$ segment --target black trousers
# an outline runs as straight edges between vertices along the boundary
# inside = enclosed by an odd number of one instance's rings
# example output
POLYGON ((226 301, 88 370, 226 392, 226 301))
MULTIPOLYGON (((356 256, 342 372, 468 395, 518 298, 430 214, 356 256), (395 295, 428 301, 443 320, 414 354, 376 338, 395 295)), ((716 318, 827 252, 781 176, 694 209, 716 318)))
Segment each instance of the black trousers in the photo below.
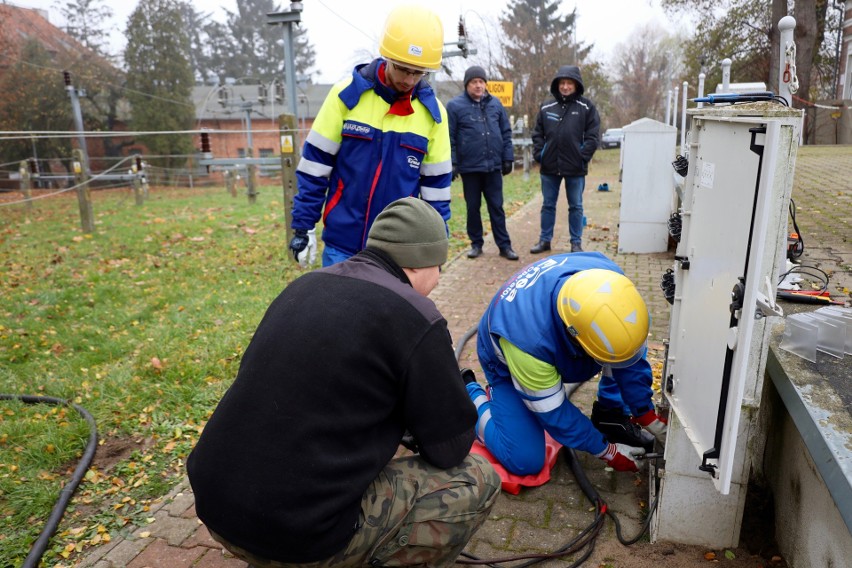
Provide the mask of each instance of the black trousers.
POLYGON ((489 172, 479 172, 461 173, 463 188, 467 211, 466 224, 467 233, 472 245, 482 247, 484 243, 483 236, 483 226, 480 212, 482 196, 484 195, 491 224, 491 231, 498 249, 503 250, 511 247, 511 241, 506 226, 506 220, 503 205, 503 184, 502 175, 500 169, 489 172))

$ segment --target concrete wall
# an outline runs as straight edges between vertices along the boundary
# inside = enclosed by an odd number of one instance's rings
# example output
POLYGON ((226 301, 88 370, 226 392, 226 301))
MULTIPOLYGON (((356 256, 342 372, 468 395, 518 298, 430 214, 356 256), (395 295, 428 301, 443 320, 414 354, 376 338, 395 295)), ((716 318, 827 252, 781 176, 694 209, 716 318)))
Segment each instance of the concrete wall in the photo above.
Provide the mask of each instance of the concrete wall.
POLYGON ((819 472, 807 444, 775 386, 775 381, 784 379, 776 376, 765 382, 765 391, 761 410, 764 414, 768 437, 762 467, 762 476, 773 493, 775 509, 775 539, 790 568, 837 568, 849 566, 852 558, 852 535, 825 481, 819 472))

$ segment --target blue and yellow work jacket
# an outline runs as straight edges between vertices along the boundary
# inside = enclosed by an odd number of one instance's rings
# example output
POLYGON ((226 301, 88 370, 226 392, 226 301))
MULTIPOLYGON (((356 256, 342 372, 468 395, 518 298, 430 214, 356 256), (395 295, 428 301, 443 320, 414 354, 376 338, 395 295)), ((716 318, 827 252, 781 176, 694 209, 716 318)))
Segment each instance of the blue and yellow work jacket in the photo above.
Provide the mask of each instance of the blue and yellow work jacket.
POLYGON ((650 365, 644 356, 629 367, 621 368, 602 366, 586 353, 570 336, 558 312, 556 300, 564 282, 574 274, 583 270, 600 268, 623 274, 621 268, 599 252, 557 254, 540 260, 524 268, 507 281, 491 301, 478 326, 478 357, 489 382, 508 381, 547 431, 563 445, 596 454, 606 449, 606 443, 592 424, 565 396, 562 383, 580 383, 591 379, 603 370, 601 381, 607 392, 598 392, 599 397, 606 396, 628 406, 634 416, 639 416, 653 408, 651 386, 653 377, 650 365))
POLYGON ((368 232, 376 216, 392 201, 407 196, 419 197, 432 204, 447 222, 450 217, 451 153, 446 112, 427 82, 421 80, 410 94, 401 95, 381 82, 385 61, 378 58, 369 64, 359 65, 353 70, 352 77, 335 85, 325 100, 307 137, 297 172, 298 192, 294 199, 292 229, 313 229, 322 214, 324 225, 322 237, 326 245, 353 255, 365 247, 368 232))

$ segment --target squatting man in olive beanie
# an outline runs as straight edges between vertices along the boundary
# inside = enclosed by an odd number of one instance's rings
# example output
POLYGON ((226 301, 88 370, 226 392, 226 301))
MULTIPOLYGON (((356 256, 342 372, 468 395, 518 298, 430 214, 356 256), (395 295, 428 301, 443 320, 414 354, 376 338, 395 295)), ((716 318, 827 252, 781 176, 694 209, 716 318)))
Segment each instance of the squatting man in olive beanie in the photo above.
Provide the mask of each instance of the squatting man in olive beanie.
POLYGON ((318 562, 320 566, 411 565, 450 566, 488 515, 500 492, 500 477, 483 457, 470 454, 477 416, 456 362, 447 324, 433 302, 426 297, 438 282, 440 265, 446 262, 448 243, 445 222, 428 202, 410 197, 391 202, 376 219, 369 231, 366 248, 344 261, 303 275, 288 285, 268 308, 243 356, 237 376, 212 415, 186 463, 199 517, 217 541, 252 566, 318 562), (394 458, 404 438, 410 451, 394 458))

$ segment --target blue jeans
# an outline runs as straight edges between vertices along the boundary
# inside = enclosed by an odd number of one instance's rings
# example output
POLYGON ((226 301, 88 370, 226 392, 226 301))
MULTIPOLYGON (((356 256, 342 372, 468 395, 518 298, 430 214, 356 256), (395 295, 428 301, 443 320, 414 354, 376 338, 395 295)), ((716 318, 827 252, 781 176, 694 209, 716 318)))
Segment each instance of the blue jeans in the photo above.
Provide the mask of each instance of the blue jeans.
POLYGON ((322 266, 326 267, 346 260, 352 256, 348 253, 331 247, 326 244, 323 251, 322 258, 322 266))
POLYGON ((569 209, 568 217, 570 238, 571 243, 581 243, 583 227, 582 223, 583 213, 583 206, 582 197, 585 185, 585 176, 565 176, 545 174, 540 174, 543 199, 541 210, 541 226, 540 241, 549 242, 553 239, 553 235, 556 218, 556 208, 560 184, 564 178, 569 209))

